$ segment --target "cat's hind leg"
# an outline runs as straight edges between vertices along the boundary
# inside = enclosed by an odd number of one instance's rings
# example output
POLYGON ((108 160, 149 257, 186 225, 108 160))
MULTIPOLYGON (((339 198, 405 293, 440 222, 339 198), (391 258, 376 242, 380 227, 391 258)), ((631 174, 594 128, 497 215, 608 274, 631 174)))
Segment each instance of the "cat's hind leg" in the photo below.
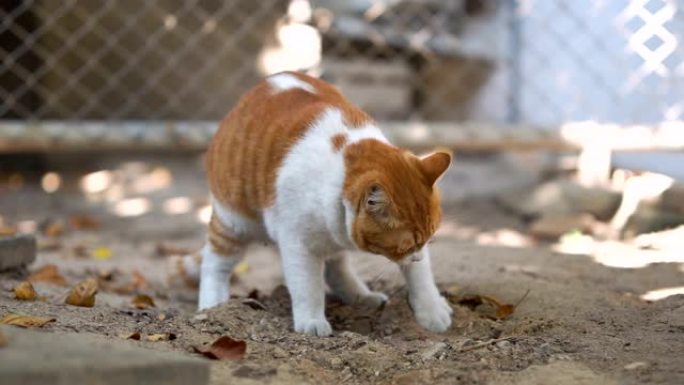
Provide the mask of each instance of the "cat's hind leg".
POLYGON ((358 276, 354 270, 349 256, 342 252, 340 255, 327 261, 325 273, 326 282, 335 295, 336 295, 346 303, 353 305, 359 305, 365 308, 372 309, 376 309, 382 307, 388 302, 388 298, 384 293, 371 291, 363 281, 358 276))
POLYGON ((200 310, 212 307, 227 301, 230 297, 229 280, 234 268, 242 259, 249 239, 248 228, 245 224, 246 219, 241 216, 222 209, 214 205, 214 210, 208 228, 207 242, 200 252, 201 256, 199 293, 199 301, 198 306, 200 310))

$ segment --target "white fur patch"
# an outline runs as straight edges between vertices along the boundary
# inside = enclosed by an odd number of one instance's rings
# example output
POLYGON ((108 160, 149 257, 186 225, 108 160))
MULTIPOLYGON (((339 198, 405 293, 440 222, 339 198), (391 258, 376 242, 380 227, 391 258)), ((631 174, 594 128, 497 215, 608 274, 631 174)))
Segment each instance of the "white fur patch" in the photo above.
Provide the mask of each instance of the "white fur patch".
POLYGON ((267 80, 274 90, 280 92, 285 91, 296 88, 304 90, 312 93, 316 93, 314 87, 310 84, 302 80, 291 74, 287 73, 281 73, 268 77, 267 80))
POLYGON ((259 221, 248 218, 232 209, 223 206, 218 201, 214 200, 212 204, 213 213, 217 216, 221 224, 229 229, 233 232, 235 237, 246 242, 257 241, 267 241, 268 237, 265 231, 263 224, 259 221))

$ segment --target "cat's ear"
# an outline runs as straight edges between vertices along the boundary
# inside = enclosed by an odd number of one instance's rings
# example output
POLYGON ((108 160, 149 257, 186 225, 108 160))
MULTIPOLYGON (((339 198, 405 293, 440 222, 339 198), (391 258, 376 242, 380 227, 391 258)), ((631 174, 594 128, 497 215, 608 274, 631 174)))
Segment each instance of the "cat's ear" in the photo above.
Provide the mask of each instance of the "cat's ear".
POLYGON ((368 188, 366 192, 364 205, 366 213, 367 212, 376 219, 385 220, 389 218, 390 202, 388 197, 384 189, 379 184, 373 183, 368 188))
POLYGON ((423 172, 430 186, 434 185, 438 178, 446 171, 450 164, 452 156, 450 152, 442 151, 438 151, 436 152, 424 157, 420 161, 423 172))

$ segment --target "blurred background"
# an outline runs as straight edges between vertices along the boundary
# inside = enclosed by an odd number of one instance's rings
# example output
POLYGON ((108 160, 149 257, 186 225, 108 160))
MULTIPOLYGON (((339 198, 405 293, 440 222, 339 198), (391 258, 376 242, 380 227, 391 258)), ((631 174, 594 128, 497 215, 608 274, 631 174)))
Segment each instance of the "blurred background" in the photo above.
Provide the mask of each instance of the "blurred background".
POLYGON ((221 119, 241 95, 261 77, 285 70, 300 70, 334 83, 355 103, 375 117, 393 143, 420 151, 439 145, 452 147, 459 157, 441 182, 447 215, 440 235, 514 247, 540 245, 598 257, 613 265, 642 266, 655 261, 682 262, 672 245, 680 247, 684 212, 684 123, 684 10, 677 0, 583 1, 557 0, 310 0, 241 0, 77 1, 5 0, 0 5, 0 218, 6 233, 38 232, 43 249, 73 258, 108 260, 112 255, 157 253, 159 242, 176 241, 191 249, 202 243, 202 224, 210 215, 200 155, 221 119), (51 237, 79 227, 74 212, 97 216, 102 233, 67 240, 51 237))

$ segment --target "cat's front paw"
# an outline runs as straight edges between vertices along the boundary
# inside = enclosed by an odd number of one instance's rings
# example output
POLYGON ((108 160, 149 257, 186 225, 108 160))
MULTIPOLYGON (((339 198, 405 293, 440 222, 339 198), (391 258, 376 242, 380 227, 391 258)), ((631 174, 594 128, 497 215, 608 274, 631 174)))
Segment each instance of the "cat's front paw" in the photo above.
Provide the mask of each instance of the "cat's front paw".
POLYGON ((383 307, 387 304, 389 300, 388 296, 381 292, 372 291, 359 297, 357 301, 360 307, 371 310, 379 309, 383 307))
POLYGON ((410 303, 418 323, 427 330, 434 332, 444 332, 450 327, 452 322, 451 316, 453 310, 446 299, 436 293, 432 295, 417 296, 414 298, 409 298, 410 303))
POLYGON ((328 336, 332 334, 332 330, 331 326, 328 321, 324 319, 320 319, 310 318, 311 319, 295 320, 295 331, 313 336, 317 336, 322 337, 328 336))

